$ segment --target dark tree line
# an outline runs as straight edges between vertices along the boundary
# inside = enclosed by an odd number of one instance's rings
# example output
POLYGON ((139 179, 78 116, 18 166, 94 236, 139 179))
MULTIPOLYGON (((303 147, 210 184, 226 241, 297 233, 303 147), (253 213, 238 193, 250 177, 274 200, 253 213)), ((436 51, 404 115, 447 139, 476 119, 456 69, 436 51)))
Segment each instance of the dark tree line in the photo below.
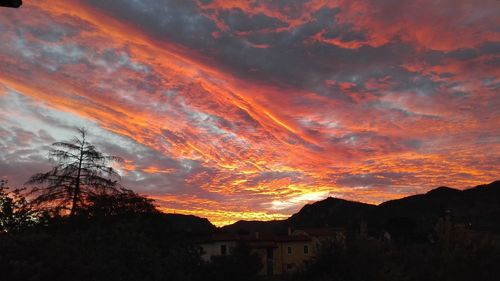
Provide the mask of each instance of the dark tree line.
POLYGON ((433 281, 466 281, 471 280, 494 281, 500 277, 500 243, 492 239, 487 239, 488 235, 476 233, 472 235, 459 225, 455 225, 444 217, 436 224, 433 233, 435 239, 432 243, 415 241, 411 242, 385 241, 366 236, 354 235, 348 238, 345 243, 338 243, 332 242, 323 244, 318 256, 304 268, 288 279, 295 281, 367 281, 418 281, 422 280, 433 281))
POLYGON ((6 180, 0 179, 0 233, 15 232, 22 231, 22 230, 33 226, 41 222, 43 213, 32 208, 30 204, 23 195, 21 189, 9 190, 6 180))

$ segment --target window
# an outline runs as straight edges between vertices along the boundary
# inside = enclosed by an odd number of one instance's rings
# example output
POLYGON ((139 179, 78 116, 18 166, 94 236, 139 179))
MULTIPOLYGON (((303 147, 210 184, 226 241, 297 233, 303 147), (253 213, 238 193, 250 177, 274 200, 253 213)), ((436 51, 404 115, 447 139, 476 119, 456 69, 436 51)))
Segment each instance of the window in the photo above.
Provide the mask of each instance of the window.
POLYGON ((288 246, 287 251, 288 254, 292 254, 292 247, 290 246, 288 246))
POLYGON ((309 250, 308 245, 304 245, 304 254, 308 254, 309 252, 309 250))
POLYGON ((226 255, 227 253, 227 246, 225 245, 221 245, 221 255, 226 255))
POLYGON ((287 264, 286 268, 287 266, 287 270, 291 270, 293 268, 293 264, 287 264))

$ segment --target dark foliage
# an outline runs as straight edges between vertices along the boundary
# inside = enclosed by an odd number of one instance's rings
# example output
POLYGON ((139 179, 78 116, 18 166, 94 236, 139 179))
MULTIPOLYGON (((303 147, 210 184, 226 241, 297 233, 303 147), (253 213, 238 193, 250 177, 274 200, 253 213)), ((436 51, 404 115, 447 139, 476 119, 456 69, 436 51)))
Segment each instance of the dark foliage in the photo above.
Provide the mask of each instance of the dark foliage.
MULTIPOLYGON (((129 281, 141 280, 190 281, 205 280, 203 276, 210 267, 201 260, 198 247, 193 243, 199 235, 210 233, 215 228, 207 220, 191 216, 173 215, 166 215, 157 211, 152 201, 130 191, 115 194, 92 197, 88 204, 77 215, 46 217, 47 221, 43 224, 37 223, 25 228, 25 221, 18 219, 8 219, 9 232, 0 233, 0 280, 18 281, 47 280, 56 281, 60 280, 129 281)), ((6 202, 22 202, 21 206, 28 208, 29 204, 21 193, 17 198, 6 202)), ((7 212, 13 216, 21 216, 21 213, 7 212)))
POLYGON ((11 191, 7 190, 9 189, 6 185, 8 181, 0 179, 0 233, 8 233, 21 231, 40 223, 43 221, 43 213, 37 211, 32 208, 26 199, 22 194, 22 190, 18 189, 11 191))
POLYGON ((303 270, 294 275, 291 279, 297 281, 305 280, 309 281, 338 280, 360 281, 364 280, 379 281, 398 281, 402 280, 413 281, 425 280, 430 281, 459 281, 476 280, 489 281, 497 280, 500 275, 500 269, 497 264, 500 260, 500 245, 492 240, 476 240, 478 236, 484 238, 488 236, 480 235, 473 238, 469 236, 460 228, 441 220, 436 226, 436 236, 440 238, 434 244, 424 243, 401 244, 385 243, 375 239, 364 237, 359 237, 348 239, 346 244, 327 244, 323 246, 318 257, 303 270))
POLYGON ((202 264, 197 248, 190 241, 189 236, 181 232, 173 232, 168 225, 154 215, 130 215, 111 216, 88 219, 82 216, 65 217, 52 220, 48 227, 29 232, 0 236, 0 270, 3 280, 19 281, 42 280, 97 280, 116 281, 139 280, 199 280, 199 270, 202 264))
POLYGON ((221 281, 228 280, 249 281, 253 281, 257 279, 257 274, 262 266, 258 254, 252 253, 250 248, 245 243, 239 243, 232 251, 230 255, 214 256, 211 261, 204 266, 203 271, 204 281, 221 281))
POLYGON ((126 189, 122 189, 120 193, 112 194, 93 194, 88 196, 86 205, 82 207, 81 213, 91 217, 102 216, 114 216, 132 214, 154 214, 159 213, 154 204, 154 200, 137 194, 131 190, 126 189))
POLYGON ((105 155, 97 150, 87 139, 87 130, 83 128, 78 130, 79 136, 68 142, 57 142, 53 144, 54 148, 49 151, 50 159, 57 163, 50 172, 34 174, 26 184, 35 186, 32 190, 32 194, 37 196, 32 202, 40 207, 44 207, 57 213, 68 211, 70 215, 75 215, 84 208, 93 197, 119 194, 121 190, 117 182, 119 176, 115 170, 109 166, 110 162, 116 161, 118 162, 123 161, 118 157, 105 155))
POLYGON ((22 5, 22 0, 0 0, 0 7, 18 8, 22 5))
POLYGON ((383 245, 378 241, 374 240, 360 239, 353 240, 351 239, 345 244, 339 241, 332 241, 323 244, 316 259, 306 267, 303 271, 299 272, 294 276, 293 280, 309 280, 313 281, 326 280, 347 280, 352 281, 375 280, 380 280, 378 270, 383 264, 381 257, 381 250, 383 245))

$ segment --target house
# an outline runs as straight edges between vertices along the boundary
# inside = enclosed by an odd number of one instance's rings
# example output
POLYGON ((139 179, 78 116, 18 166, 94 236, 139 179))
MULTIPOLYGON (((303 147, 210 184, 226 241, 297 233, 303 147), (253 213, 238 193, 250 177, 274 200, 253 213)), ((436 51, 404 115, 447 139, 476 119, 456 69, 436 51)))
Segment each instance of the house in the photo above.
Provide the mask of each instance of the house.
POLYGON ((316 256, 321 243, 327 240, 341 240, 345 238, 343 229, 323 228, 321 229, 289 229, 287 235, 276 235, 262 234, 257 232, 249 235, 225 234, 215 234, 199 243, 202 259, 209 262, 213 256, 226 255, 230 255, 233 249, 240 243, 244 243, 249 246, 253 253, 257 253, 261 259, 262 268, 259 275, 279 275, 291 272, 301 267, 316 256))

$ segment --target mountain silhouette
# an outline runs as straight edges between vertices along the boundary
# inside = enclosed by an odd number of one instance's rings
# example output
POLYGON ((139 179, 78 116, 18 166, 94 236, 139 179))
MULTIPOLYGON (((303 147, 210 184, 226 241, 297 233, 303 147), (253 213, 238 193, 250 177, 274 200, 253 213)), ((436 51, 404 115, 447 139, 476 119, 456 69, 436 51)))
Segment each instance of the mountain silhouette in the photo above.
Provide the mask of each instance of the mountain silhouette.
POLYGON ((285 220, 261 221, 239 221, 233 224, 222 227, 221 230, 230 233, 246 233, 255 232, 281 234, 285 234, 289 228, 305 228, 328 227, 346 227, 364 219, 376 206, 374 205, 330 197, 325 199, 311 204, 307 204, 297 213, 285 220))
POLYGON ((205 218, 201 218, 193 215, 171 214, 162 214, 159 219, 166 224, 174 231, 196 234, 206 234, 211 233, 217 229, 209 220, 205 218))
POLYGON ((424 194, 419 194, 385 202, 378 205, 373 205, 330 197, 314 203, 305 205, 300 211, 285 220, 265 221, 241 221, 221 228, 222 231, 232 233, 251 232, 284 233, 288 227, 297 228, 334 227, 355 228, 364 223, 370 228, 372 233, 379 233, 387 231, 403 235, 422 236, 431 231, 439 219, 448 218, 457 223, 463 223, 473 228, 488 231, 500 232, 500 180, 491 183, 464 190, 460 190, 443 186, 431 190, 424 194), (407 234, 402 234, 401 230, 407 234))
POLYGON ((288 218, 287 221, 289 225, 298 228, 321 227, 325 226, 332 227, 342 227, 351 224, 352 222, 361 220, 365 218, 369 212, 374 210, 377 207, 374 205, 330 197, 312 204, 307 204, 297 213, 288 218))

